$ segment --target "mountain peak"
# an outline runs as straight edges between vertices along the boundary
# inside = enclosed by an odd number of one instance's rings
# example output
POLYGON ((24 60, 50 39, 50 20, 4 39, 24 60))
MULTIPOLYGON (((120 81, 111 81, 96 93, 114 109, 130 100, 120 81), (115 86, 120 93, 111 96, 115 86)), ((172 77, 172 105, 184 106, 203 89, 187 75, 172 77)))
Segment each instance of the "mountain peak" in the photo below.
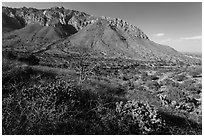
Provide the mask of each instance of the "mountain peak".
POLYGON ((55 7, 51 7, 50 9, 55 10, 59 9, 63 10, 66 9, 62 6, 53 6, 55 7))

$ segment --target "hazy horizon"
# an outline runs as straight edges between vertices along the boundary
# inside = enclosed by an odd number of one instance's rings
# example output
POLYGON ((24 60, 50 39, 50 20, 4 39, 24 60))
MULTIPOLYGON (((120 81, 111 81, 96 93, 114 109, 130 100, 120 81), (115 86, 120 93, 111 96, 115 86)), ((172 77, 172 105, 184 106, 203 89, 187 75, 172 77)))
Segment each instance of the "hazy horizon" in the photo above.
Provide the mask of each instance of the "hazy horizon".
POLYGON ((56 6, 62 6, 65 8, 79 10, 95 16, 104 16, 114 18, 118 18, 123 19, 132 24, 138 27, 148 36, 150 40, 163 45, 167 45, 172 47, 178 51, 183 52, 191 52, 202 53, 202 2, 186 2, 181 3, 171 2, 172 3, 164 2, 165 3, 159 2, 144 2, 146 3, 138 2, 92 2, 31 2, 3 2, 2 6, 16 7, 17 8, 25 6, 26 7, 31 7, 40 9, 45 8, 50 8, 56 6))

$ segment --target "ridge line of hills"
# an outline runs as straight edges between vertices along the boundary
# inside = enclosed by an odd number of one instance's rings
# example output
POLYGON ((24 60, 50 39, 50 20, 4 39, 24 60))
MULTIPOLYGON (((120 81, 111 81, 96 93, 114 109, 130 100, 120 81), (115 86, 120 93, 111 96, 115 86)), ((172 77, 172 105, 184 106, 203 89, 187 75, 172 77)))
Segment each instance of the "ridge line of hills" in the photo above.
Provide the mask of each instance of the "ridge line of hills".
POLYGON ((26 51, 32 51, 36 50, 44 49, 47 44, 62 38, 66 40, 53 46, 50 50, 77 52, 81 53, 81 52, 89 54, 98 56, 113 57, 119 57, 132 59, 153 60, 162 60, 174 63, 184 62, 185 63, 191 63, 195 62, 197 63, 201 62, 195 58, 190 58, 177 51, 171 47, 158 44, 150 40, 147 35, 135 26, 121 19, 116 18, 112 19, 108 17, 98 17, 87 14, 87 13, 74 10, 66 9, 62 7, 55 7, 47 9, 24 8, 16 8, 2 7, 2 21, 3 43, 3 49, 8 48, 6 49, 13 48, 26 51))

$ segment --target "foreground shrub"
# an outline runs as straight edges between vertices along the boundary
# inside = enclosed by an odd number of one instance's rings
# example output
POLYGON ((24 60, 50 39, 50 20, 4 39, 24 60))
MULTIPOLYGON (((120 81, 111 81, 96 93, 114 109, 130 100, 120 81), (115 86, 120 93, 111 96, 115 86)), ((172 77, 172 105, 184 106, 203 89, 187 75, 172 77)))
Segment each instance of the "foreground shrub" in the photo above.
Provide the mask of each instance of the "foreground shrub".
POLYGON ((166 125, 165 124, 159 116, 156 109, 152 106, 146 103, 143 103, 139 101, 131 100, 133 101, 128 101, 125 103, 121 102, 116 104, 116 110, 118 117, 118 119, 121 124, 125 124, 129 126, 131 132, 141 134, 146 134, 160 130, 162 126, 166 125))

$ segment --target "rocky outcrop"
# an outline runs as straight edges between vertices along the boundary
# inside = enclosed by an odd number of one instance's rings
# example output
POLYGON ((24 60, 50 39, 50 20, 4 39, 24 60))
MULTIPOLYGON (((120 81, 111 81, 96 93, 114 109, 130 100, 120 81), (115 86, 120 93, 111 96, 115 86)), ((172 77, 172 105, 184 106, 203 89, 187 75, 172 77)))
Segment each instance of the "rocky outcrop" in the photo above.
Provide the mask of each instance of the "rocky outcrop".
POLYGON ((148 39, 147 35, 143 33, 140 29, 133 25, 128 23, 128 22, 125 21, 121 19, 115 18, 116 19, 112 19, 104 17, 106 19, 109 21, 110 26, 114 27, 119 28, 127 32, 134 37, 145 38, 143 39, 148 39))

